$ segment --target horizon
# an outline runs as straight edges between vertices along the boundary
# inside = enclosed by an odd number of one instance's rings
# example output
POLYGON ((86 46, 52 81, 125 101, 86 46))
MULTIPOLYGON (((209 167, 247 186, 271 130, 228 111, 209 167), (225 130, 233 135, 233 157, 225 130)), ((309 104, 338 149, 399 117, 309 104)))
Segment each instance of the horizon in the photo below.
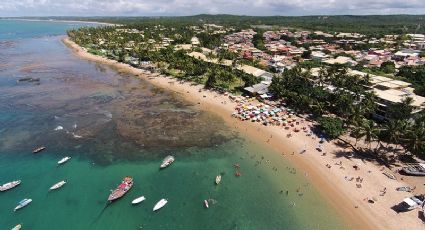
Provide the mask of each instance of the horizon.
POLYGON ((420 13, 416 14, 412 13, 411 14, 407 13, 393 14, 336 14, 332 15, 326 14, 297 15, 259 15, 237 14, 231 14, 221 13, 217 14, 203 13, 198 14, 178 15, 151 15, 147 16, 141 15, 134 15, 130 16, 126 15, 70 15, 47 15, 39 16, 33 15, 11 16, 0 16, 0 19, 19 18, 107 18, 111 17, 128 18, 150 18, 163 17, 167 18, 178 17, 185 17, 208 16, 228 16, 249 17, 340 17, 344 16, 351 17, 351 16, 356 17, 379 16, 425 16, 425 13, 420 13))
POLYGON ((214 0, 202 2, 191 0, 122 0, 118 2, 111 0, 89 0, 82 2, 75 0, 46 0, 40 1, 28 0, 24 0, 17 2, 13 0, 5 0, 0 3, 0 17, 157 17, 190 16, 202 14, 250 16, 330 16, 353 15, 359 16, 374 15, 422 15, 425 10, 425 2, 418 0, 412 0, 408 2, 400 0, 355 0, 348 2, 340 0, 307 0, 303 1, 293 0, 281 1, 283 0, 236 0, 232 1, 218 0, 214 0))

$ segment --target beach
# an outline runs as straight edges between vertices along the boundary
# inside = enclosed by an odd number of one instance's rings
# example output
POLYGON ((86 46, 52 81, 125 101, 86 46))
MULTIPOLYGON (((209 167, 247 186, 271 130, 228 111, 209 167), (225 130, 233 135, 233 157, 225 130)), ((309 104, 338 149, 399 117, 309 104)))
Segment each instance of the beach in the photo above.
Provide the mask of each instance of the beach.
POLYGON ((415 193, 424 192, 424 187, 420 179, 404 177, 401 181, 401 176, 395 173, 395 168, 389 169, 358 157, 349 155, 350 149, 339 144, 334 141, 323 143, 325 155, 316 150, 319 139, 312 136, 307 136, 305 132, 292 133, 292 137, 288 138, 289 131, 277 126, 264 126, 259 123, 254 123, 247 121, 241 121, 230 116, 235 110, 236 103, 231 101, 228 96, 204 89, 203 86, 187 82, 182 82, 170 77, 148 74, 140 69, 136 69, 131 66, 88 53, 67 38, 63 38, 63 43, 72 49, 74 54, 83 59, 112 66, 120 72, 134 75, 144 79, 157 86, 171 91, 197 106, 201 110, 208 111, 218 115, 231 127, 238 131, 242 136, 246 136, 260 143, 268 145, 283 157, 289 160, 297 169, 297 173, 302 173, 326 199, 335 208, 344 216, 353 229, 420 229, 423 225, 416 211, 398 214, 390 208, 412 194, 410 193, 396 191, 395 188, 408 185, 416 187, 415 193), (382 173, 386 171, 396 175, 398 180, 391 180, 382 173), (306 147, 306 152, 301 155, 299 151, 306 147), (385 191, 383 197, 381 191, 385 191))

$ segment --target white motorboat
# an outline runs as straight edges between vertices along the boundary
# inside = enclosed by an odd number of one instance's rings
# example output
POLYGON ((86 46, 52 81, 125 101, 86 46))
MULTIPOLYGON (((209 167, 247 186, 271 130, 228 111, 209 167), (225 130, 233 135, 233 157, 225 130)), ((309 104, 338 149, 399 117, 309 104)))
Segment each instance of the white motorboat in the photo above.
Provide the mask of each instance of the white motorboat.
POLYGON ((26 206, 33 201, 31 200, 33 199, 24 198, 26 199, 24 199, 18 203, 19 204, 15 207, 14 211, 16 211, 26 206))
POLYGON ((417 195, 416 195, 403 199, 403 201, 398 204, 394 206, 394 210, 395 210, 398 212, 405 212, 413 210, 420 207, 424 205, 425 199, 425 194, 419 194, 417 195))
POLYGON ((68 156, 61 159, 61 160, 57 162, 59 166, 60 165, 61 165, 65 163, 72 158, 68 156))
POLYGON ((221 175, 217 175, 219 176, 216 176, 215 181, 216 185, 218 185, 221 181, 221 177, 222 179, 221 175))
POLYGON ((166 205, 168 201, 165 199, 161 199, 161 200, 157 202, 153 209, 153 211, 156 211, 160 209, 166 205))
POLYGON ((13 188, 17 186, 21 183, 21 180, 19 180, 15 181, 9 182, 0 186, 0 191, 6 191, 13 188))
POLYGON ((165 157, 160 166, 161 169, 165 168, 172 164, 174 162, 175 158, 173 156, 169 155, 170 156, 165 157))
POLYGON ((23 227, 21 226, 23 225, 19 224, 17 225, 13 228, 10 230, 19 230, 23 227))
POLYGON ((139 197, 133 200, 132 203, 132 204, 136 204, 140 203, 146 199, 144 196, 140 196, 142 197, 139 197))
POLYGON ((60 188, 65 184, 67 183, 65 181, 61 181, 57 183, 50 187, 50 190, 55 190, 60 188))
POLYGON ((207 200, 204 200, 204 204, 206 208, 209 208, 209 204, 207 200))

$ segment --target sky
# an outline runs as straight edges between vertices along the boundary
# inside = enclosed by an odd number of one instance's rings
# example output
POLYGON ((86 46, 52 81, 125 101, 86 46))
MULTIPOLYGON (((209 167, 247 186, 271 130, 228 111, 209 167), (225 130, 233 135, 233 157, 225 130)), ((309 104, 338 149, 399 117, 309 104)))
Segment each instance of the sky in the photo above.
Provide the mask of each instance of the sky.
POLYGON ((0 17, 21 16, 174 16, 204 14, 226 14, 249 15, 282 15, 287 16, 310 15, 334 15, 349 14, 354 15, 377 14, 425 14, 425 0, 0 0, 0 17))

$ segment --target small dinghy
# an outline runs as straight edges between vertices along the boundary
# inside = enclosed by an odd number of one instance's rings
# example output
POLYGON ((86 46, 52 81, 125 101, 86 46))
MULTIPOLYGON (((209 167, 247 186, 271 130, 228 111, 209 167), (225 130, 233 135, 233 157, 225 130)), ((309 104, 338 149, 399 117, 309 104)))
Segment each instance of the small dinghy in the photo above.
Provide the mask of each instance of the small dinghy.
POLYGON ((72 158, 68 156, 61 159, 61 160, 57 162, 59 166, 60 165, 61 165, 65 163, 72 158))
POLYGON ((67 183, 65 181, 61 181, 57 183, 52 186, 51 186, 49 190, 55 190, 60 188, 65 184, 67 183))
POLYGON ((42 146, 39 147, 33 150, 33 153, 38 153, 46 149, 46 147, 42 146))
POLYGON ((161 164, 160 167, 160 169, 163 169, 171 165, 175 160, 176 159, 172 156, 170 155, 165 158, 164 159, 161 164))
POLYGON ((10 230, 19 230, 23 227, 21 226, 23 225, 19 224, 17 225, 13 228, 10 230))
POLYGON ((166 205, 168 201, 166 199, 162 199, 158 202, 157 202, 153 209, 153 211, 156 211, 160 209, 166 205))
POLYGON ((140 196, 142 197, 139 197, 133 200, 132 203, 133 204, 138 204, 145 200, 146 198, 144 196, 140 196))
POLYGON ((15 208, 14 211, 16 211, 26 206, 33 201, 31 200, 33 199, 24 198, 26 199, 21 200, 15 208))
POLYGON ((221 181, 221 177, 222 179, 221 175, 217 175, 219 176, 216 176, 215 181, 216 185, 218 185, 221 181))

